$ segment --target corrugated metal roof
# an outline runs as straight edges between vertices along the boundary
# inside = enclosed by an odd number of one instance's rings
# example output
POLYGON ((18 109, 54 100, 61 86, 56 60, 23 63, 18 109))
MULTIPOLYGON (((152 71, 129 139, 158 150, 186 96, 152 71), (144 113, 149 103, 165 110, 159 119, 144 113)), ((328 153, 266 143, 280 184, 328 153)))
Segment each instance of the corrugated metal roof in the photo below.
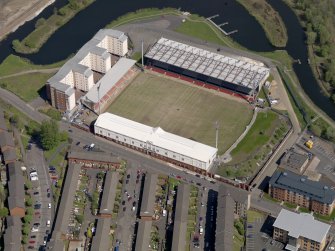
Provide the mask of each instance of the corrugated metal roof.
POLYGON ((151 142, 152 145, 163 148, 167 150, 181 154, 188 157, 208 163, 217 152, 216 148, 170 133, 165 131, 159 127, 154 128, 116 115, 109 113, 102 113, 95 122, 95 126, 101 128, 118 133, 119 134, 127 136, 143 142, 151 142))
POLYGON ((314 218, 311 214, 303 213, 296 213, 283 209, 282 209, 273 225, 273 226, 283 230, 288 231, 288 235, 296 238, 303 237, 321 243, 327 235, 330 228, 330 225, 321 222, 314 219, 314 218))
POLYGON ((226 56, 206 50, 161 37, 150 49, 145 55, 145 57, 179 67, 183 69, 202 74, 224 81, 236 84, 236 85, 245 86, 253 89, 265 81, 269 74, 269 69, 258 64, 243 60, 226 56))

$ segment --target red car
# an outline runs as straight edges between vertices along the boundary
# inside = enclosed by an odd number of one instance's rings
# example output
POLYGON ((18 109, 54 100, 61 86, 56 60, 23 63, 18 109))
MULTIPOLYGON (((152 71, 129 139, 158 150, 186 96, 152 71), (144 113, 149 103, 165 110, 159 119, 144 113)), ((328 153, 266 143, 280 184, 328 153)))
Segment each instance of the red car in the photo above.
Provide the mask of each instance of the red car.
POLYGON ((33 240, 30 240, 29 243, 31 244, 33 244, 37 241, 33 240))
POLYGON ((38 212, 35 212, 36 217, 37 216, 40 215, 40 212, 36 211, 38 212))
POLYGON ((177 179, 181 179, 181 176, 176 176, 177 179))

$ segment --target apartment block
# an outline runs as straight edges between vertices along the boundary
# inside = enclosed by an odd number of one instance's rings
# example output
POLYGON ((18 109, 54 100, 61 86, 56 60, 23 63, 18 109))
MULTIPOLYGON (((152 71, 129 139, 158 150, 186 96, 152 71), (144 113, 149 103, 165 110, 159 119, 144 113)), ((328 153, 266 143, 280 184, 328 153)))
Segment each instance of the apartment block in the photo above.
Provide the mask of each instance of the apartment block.
POLYGON ((286 250, 317 251, 321 251, 324 250, 329 240, 329 235, 330 225, 321 222, 314 219, 314 218, 311 214, 303 213, 296 213, 283 209, 282 209, 278 216, 273 225, 273 239, 286 244, 285 249, 286 250))
POLYGON ((309 180, 306 176, 296 174, 292 172, 287 171, 283 172, 279 171, 276 171, 271 178, 269 182, 269 193, 271 197, 281 201, 284 201, 296 204, 300 206, 308 209, 316 213, 324 215, 330 215, 335 207, 335 191, 331 190, 326 185, 321 182, 309 180))
POLYGON ((101 74, 105 75, 112 67, 111 54, 119 56, 123 56, 127 54, 128 50, 128 37, 122 32, 109 29, 105 29, 99 31, 95 36, 82 47, 74 57, 67 61, 55 75, 48 80, 46 85, 47 89, 47 97, 50 99, 53 106, 63 112, 70 112, 76 105, 76 98, 81 95, 75 95, 76 90, 80 92, 87 92, 95 86, 94 74, 101 74))

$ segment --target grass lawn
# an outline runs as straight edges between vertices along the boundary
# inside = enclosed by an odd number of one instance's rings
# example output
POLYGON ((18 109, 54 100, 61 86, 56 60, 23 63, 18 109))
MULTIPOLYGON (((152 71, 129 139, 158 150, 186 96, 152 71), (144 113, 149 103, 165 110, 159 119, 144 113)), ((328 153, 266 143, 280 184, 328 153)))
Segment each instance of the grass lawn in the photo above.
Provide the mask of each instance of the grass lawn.
POLYGON ((234 226, 233 245, 233 251, 240 251, 241 249, 244 245, 244 236, 240 235, 235 227, 234 226))
POLYGON ((252 111, 249 105, 243 101, 237 101, 217 95, 213 93, 191 85, 179 83, 173 80, 146 73, 141 73, 131 84, 112 104, 107 111, 147 125, 155 127, 159 126, 167 131, 208 145, 215 146, 215 123, 217 120, 220 126, 219 133, 219 153, 223 153, 241 134, 251 119, 252 111))
POLYGON ((181 23, 175 30, 176 31, 183 34, 194 37, 220 45, 236 48, 243 49, 243 47, 237 43, 227 36, 226 36, 219 30, 207 21, 204 17, 200 17, 196 15, 192 15, 187 18, 185 22, 181 23))
POLYGON ((284 202, 284 206, 286 206, 288 208, 293 209, 297 207, 297 205, 289 202, 284 202))
POLYGON ((53 64, 47 65, 36 65, 32 63, 28 60, 24 58, 17 56, 13 55, 9 55, 0 65, 0 77, 17 73, 30 70, 47 69, 61 67, 65 62, 66 61, 61 61, 53 64))
POLYGON ((165 8, 161 9, 155 8, 143 8, 145 9, 140 9, 134 12, 129 12, 108 24, 105 28, 112 28, 128 23, 136 21, 143 19, 147 19, 152 17, 169 14, 169 15, 173 14, 177 15, 180 14, 179 11, 173 8, 165 8))
POLYGON ((237 0, 241 5, 245 7, 250 14, 255 17, 264 30, 266 35, 271 43, 272 44, 277 47, 285 47, 288 39, 287 32, 285 25, 279 13, 274 10, 271 5, 266 2, 266 0, 237 0))
POLYGON ((13 77, 8 78, 1 80, 1 87, 5 88, 12 92, 23 100, 27 102, 29 102, 38 97, 47 80, 54 74, 50 73, 31 73, 29 74, 21 75, 13 77))
POLYGON ((273 112, 259 112, 255 121, 253 125, 247 134, 243 139, 232 152, 233 159, 239 155, 248 155, 260 147, 268 142, 270 138, 273 133, 276 126, 275 123, 278 117, 278 115, 273 112))

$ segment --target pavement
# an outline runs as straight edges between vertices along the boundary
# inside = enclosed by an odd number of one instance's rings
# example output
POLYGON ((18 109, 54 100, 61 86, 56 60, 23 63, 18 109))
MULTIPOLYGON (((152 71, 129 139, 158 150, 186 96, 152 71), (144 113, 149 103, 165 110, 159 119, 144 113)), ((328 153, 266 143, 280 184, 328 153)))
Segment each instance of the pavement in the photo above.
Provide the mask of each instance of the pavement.
MULTIPOLYGON (((33 187, 33 193, 39 193, 32 195, 33 201, 33 205, 40 203, 42 207, 38 210, 34 210, 34 218, 32 223, 40 223, 40 226, 38 232, 33 233, 29 236, 35 235, 37 237, 34 239, 29 239, 28 242, 34 240, 37 242, 33 245, 37 248, 43 245, 43 241, 46 234, 46 230, 50 230, 50 227, 46 227, 47 220, 50 220, 51 225, 54 218, 54 205, 52 205, 52 208, 48 208, 48 204, 52 202, 51 196, 47 197, 48 191, 50 188, 50 178, 48 172, 48 166, 45 161, 43 151, 34 144, 32 144, 31 150, 27 151, 27 169, 29 173, 32 170, 36 170, 38 175, 38 181, 32 181, 33 187)), ((32 244, 28 244, 29 246, 32 244)))

